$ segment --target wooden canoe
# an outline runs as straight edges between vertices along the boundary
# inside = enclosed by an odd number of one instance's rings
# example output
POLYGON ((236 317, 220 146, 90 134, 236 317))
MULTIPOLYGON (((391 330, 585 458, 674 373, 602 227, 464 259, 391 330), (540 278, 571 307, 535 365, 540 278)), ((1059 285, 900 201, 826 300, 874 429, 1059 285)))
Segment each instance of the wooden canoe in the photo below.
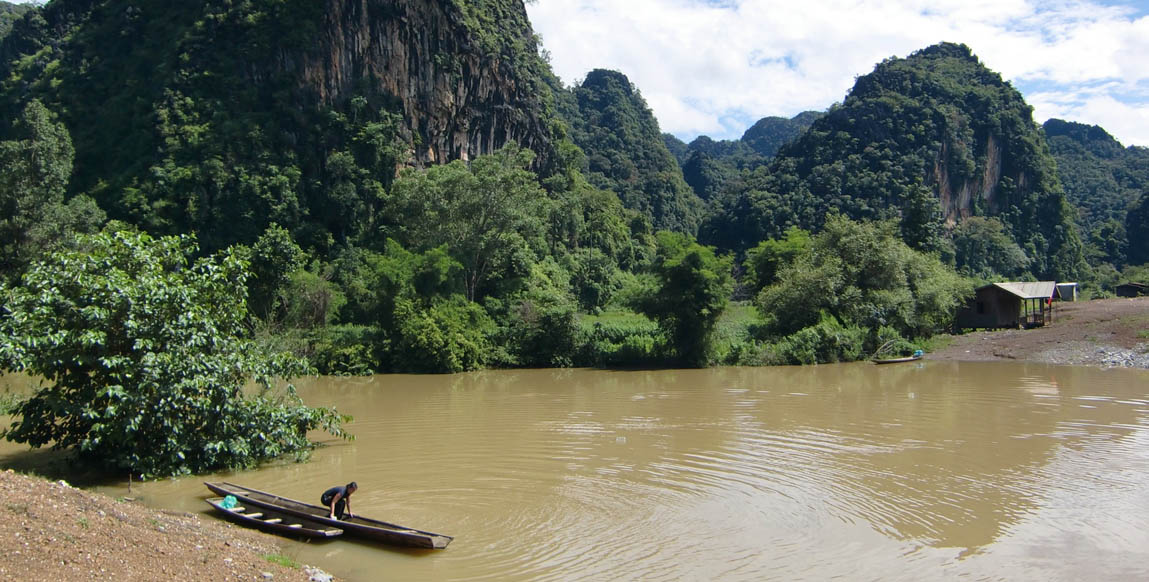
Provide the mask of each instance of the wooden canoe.
POLYGON ((342 529, 346 535, 398 546, 434 549, 443 549, 452 541, 453 537, 415 529, 355 515, 345 520, 330 519, 330 508, 310 504, 227 482, 206 482, 205 485, 212 491, 221 496, 234 495, 242 504, 285 513, 309 519, 334 528, 342 529))
POLYGON ((924 356, 918 355, 914 355, 916 356, 911 356, 899 358, 883 359, 876 359, 872 360, 873 363, 878 364, 888 364, 909 362, 919 360, 924 356))
POLYGON ((228 519, 244 525, 280 535, 315 538, 328 538, 343 535, 343 530, 314 520, 266 508, 249 508, 243 505, 237 505, 228 509, 222 504, 223 498, 218 497, 205 500, 220 512, 228 519))

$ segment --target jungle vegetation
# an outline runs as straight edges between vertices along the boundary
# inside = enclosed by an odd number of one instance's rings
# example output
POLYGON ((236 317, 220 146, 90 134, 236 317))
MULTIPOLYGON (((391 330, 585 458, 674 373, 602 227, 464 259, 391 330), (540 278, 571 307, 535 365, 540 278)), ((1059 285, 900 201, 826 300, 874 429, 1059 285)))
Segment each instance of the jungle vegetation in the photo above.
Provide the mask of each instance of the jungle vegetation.
POLYGON ((556 79, 512 0, 453 3, 465 36, 509 78, 533 90, 546 135, 540 152, 513 143, 475 158, 422 166, 411 161, 418 139, 403 131, 410 121, 366 74, 354 92, 331 104, 307 99, 289 74, 261 75, 323 25, 319 4, 304 0, 192 1, 58 0, 20 15, 0 45, 0 294, 0 365, 48 379, 35 396, 16 405, 21 419, 7 436, 27 443, 69 445, 141 474, 170 474, 246 464, 308 447, 301 436, 312 427, 343 435, 338 412, 304 407, 271 378, 306 373, 458 372, 489 367, 792 364, 857 360, 886 344, 904 352, 948 328, 953 314, 978 283, 1009 278, 1081 280, 1095 293, 1148 260, 1149 206, 1145 189, 1144 154, 1070 125, 1038 127, 1021 95, 962 45, 942 44, 881 62, 829 111, 759 121, 738 141, 700 137, 689 145, 663 134, 640 92, 622 72, 597 70, 568 88, 556 79), (170 448, 152 451, 145 440, 156 431, 140 409, 190 410, 170 448), (988 175, 994 191, 954 215, 951 193, 988 175), (237 392, 244 378, 256 378, 266 389, 254 401, 237 392), (228 410, 217 427, 204 411, 228 410), (265 435, 257 447, 237 431, 265 435))

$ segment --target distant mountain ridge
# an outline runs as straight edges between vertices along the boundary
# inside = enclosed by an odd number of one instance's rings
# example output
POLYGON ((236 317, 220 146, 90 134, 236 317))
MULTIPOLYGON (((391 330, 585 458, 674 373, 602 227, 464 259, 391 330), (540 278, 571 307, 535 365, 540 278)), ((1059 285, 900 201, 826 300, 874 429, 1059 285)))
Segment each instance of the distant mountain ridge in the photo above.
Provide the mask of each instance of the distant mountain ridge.
POLYGON ((828 212, 839 212, 856 219, 901 218, 903 239, 920 249, 942 248, 943 225, 953 225, 970 216, 998 216, 1033 261, 1033 272, 1040 277, 1073 279, 1086 267, 1068 204, 1042 134, 1022 96, 997 74, 985 68, 967 46, 943 43, 916 52, 905 58, 890 58, 877 65, 872 73, 860 76, 842 104, 832 108, 796 140, 782 147, 769 167, 754 172, 737 191, 728 193, 701 233, 706 240, 727 248, 740 249, 764 238, 777 238, 791 225, 818 231, 828 212))
POLYGON ((1149 247, 1142 236, 1135 234, 1140 230, 1130 222, 1130 213, 1149 190, 1149 148, 1135 146, 1125 147, 1102 127, 1050 118, 1043 126, 1052 153, 1057 162, 1059 174, 1069 201, 1078 209, 1077 223, 1093 247, 1096 260, 1110 263, 1117 267, 1123 267, 1129 259, 1128 252, 1134 250, 1134 256, 1149 256, 1149 252, 1138 253, 1138 247, 1149 247))
POLYGON ((880 63, 857 81, 842 103, 826 111, 760 119, 737 140, 694 139, 689 145, 662 133, 639 91, 622 72, 594 70, 576 87, 564 88, 544 62, 521 0, 343 0, 262 2, 129 0, 55 0, 16 22, 0 44, 0 112, 11 121, 30 98, 40 99, 67 124, 77 151, 71 193, 90 193, 111 216, 159 233, 198 232, 206 250, 255 239, 272 221, 284 225, 308 245, 326 248, 356 237, 367 237, 386 221, 381 205, 397 168, 470 160, 512 143, 535 152, 532 169, 544 180, 578 163, 589 183, 617 194, 626 207, 642 212, 654 227, 699 234, 704 242, 740 252, 793 226, 817 231, 831 211, 857 219, 901 218, 905 240, 922 250, 943 250, 948 230, 969 217, 993 217, 1033 261, 1034 275, 1071 278, 1083 268, 1081 243, 1065 193, 1082 210, 1084 230, 1121 217, 1138 194, 1140 157, 1108 142, 1103 130, 1050 126, 1043 135, 1022 96, 961 44, 944 43, 880 63), (1052 142, 1082 143, 1081 160, 1123 160, 1104 182, 1114 196, 1091 196, 1079 170, 1061 182, 1045 136, 1052 142))
POLYGON ((582 82, 565 93, 562 114, 570 125, 574 142, 585 151, 587 176, 595 186, 615 192, 626 206, 644 213, 656 228, 695 233, 702 219, 703 204, 683 179, 679 166, 663 138, 656 119, 639 92, 622 72, 598 69, 588 73, 582 82))

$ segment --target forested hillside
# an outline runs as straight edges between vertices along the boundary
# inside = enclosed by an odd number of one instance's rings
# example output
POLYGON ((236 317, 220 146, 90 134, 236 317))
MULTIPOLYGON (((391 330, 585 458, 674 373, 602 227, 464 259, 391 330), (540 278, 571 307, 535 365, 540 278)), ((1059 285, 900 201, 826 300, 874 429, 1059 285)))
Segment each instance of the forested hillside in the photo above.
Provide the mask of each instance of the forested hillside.
POLYGON ((1057 162, 1060 176, 1068 199, 1078 210, 1077 222, 1087 242, 1091 263, 1098 266, 1107 264, 1118 269, 1130 264, 1137 265, 1149 260, 1149 232, 1136 222, 1139 214, 1133 213, 1134 222, 1129 222, 1130 210, 1138 206, 1143 195, 1149 191, 1149 147, 1124 147, 1103 128, 1055 119, 1050 119, 1043 126, 1052 153, 1057 162), (1134 256, 1131 261, 1128 255, 1131 250, 1134 256))
POLYGON ((15 21, 21 17, 28 11, 35 9, 35 6, 30 4, 16 4, 8 2, 0 1, 0 42, 6 36, 11 29, 15 21))
POLYGON ((340 0, 283 2, 59 0, 18 23, 0 51, 0 109, 13 120, 30 97, 39 99, 69 127, 76 152, 71 194, 91 194, 111 216, 163 234, 194 231, 208 250, 253 240, 273 221, 290 229, 308 247, 370 238, 381 222, 380 194, 391 184, 397 165, 442 163, 488 154, 511 142, 536 150, 535 169, 552 172, 555 139, 547 71, 519 2, 510 0, 458 3, 427 0, 358 2, 340 0))
MULTIPOLYGON (((639 365, 708 365, 718 363, 802 363, 859 359, 885 343, 907 351, 945 327, 975 281, 1007 277, 1076 278, 1089 276, 1076 226, 1043 135, 1020 95, 961 45, 944 44, 880 63, 828 112, 764 118, 737 140, 696 139, 688 145, 664 135, 638 89, 622 72, 594 70, 575 86, 565 88, 548 67, 519 0, 193 0, 56 0, 19 18, 0 46, 0 159, 7 169, 0 183, 0 243, 5 294, 20 289, 29 270, 60 269, 79 252, 142 253, 116 246, 139 235, 78 237, 100 231, 142 231, 181 257, 130 257, 133 261, 183 265, 190 257, 226 254, 246 289, 244 325, 262 344, 291 349, 324 373, 447 372, 494 366, 639 365)), ((1127 241, 1149 213, 1129 181, 1125 195, 1127 241)))
POLYGON ((684 179, 701 199, 709 201, 725 190, 739 188, 736 184, 744 171, 750 171, 768 163, 782 146, 802 135, 821 114, 816 112, 804 112, 792 118, 768 117, 759 120, 745 132, 741 139, 716 141, 706 136, 700 136, 687 145, 671 135, 664 135, 664 140, 682 167, 684 179))
MULTIPOLYGON (((879 64, 872 73, 860 77, 843 103, 833 108, 796 141, 782 148, 769 167, 757 169, 740 190, 728 193, 701 232, 705 241, 738 251, 764 238, 779 238, 789 226, 819 230, 829 211, 840 212, 856 220, 900 219, 902 238, 914 248, 930 251, 946 249, 945 229, 973 216, 1001 222, 1009 236, 1024 252, 1027 260, 996 272, 1013 278, 1027 273, 1041 278, 1076 279, 1087 269, 1072 217, 1044 138, 1022 96, 997 74, 985 68, 965 45, 941 44, 917 52, 906 58, 891 58, 879 64)), ((981 259, 957 253, 957 266, 978 273, 981 259)))
POLYGON ((655 227, 694 234, 702 218, 703 206, 684 181, 681 170, 663 141, 657 121, 637 90, 625 75, 616 71, 594 70, 577 86, 571 88, 564 114, 571 127, 574 142, 585 151, 587 177, 595 186, 615 192, 627 207, 638 210, 648 217, 655 227))

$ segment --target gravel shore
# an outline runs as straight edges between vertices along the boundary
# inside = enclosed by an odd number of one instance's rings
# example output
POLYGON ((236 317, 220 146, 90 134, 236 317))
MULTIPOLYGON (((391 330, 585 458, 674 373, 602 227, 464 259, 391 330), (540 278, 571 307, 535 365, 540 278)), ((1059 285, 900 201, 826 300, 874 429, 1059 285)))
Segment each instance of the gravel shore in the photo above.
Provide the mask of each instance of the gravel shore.
POLYGON ((1016 360, 1065 365, 1138 368, 1149 369, 1149 297, 1108 299, 1068 303, 1054 302, 1053 322, 1044 327, 1026 330, 977 331, 951 337, 948 345, 927 355, 928 359, 960 361, 1016 360))
POLYGON ((187 513, 162 511, 78 489, 63 482, 52 482, 7 471, 0 472, 0 582, 71 582, 85 580, 126 582, 239 581, 327 582, 333 578, 322 571, 304 566, 287 566, 275 562, 290 561, 279 555, 278 538, 187 513))

